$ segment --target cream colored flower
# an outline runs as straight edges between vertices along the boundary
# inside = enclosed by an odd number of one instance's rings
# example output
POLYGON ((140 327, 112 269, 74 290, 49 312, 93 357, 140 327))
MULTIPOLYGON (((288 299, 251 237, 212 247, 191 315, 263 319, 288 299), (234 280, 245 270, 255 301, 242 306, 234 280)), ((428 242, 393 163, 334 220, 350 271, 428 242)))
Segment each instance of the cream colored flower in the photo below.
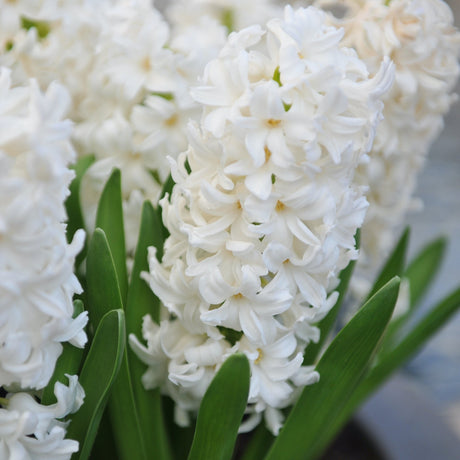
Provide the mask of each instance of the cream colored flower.
POLYGON ((162 369, 161 388, 176 401, 182 422, 185 412, 196 410, 211 378, 227 355, 243 351, 252 363, 251 389, 247 413, 258 419, 264 414, 271 430, 277 433, 282 419, 278 411, 291 403, 298 387, 315 381, 318 377, 311 369, 302 367, 304 346, 318 339, 318 330, 312 325, 323 317, 335 302, 339 271, 356 257, 353 236, 362 223, 367 205, 362 188, 352 185, 354 171, 371 146, 382 107, 380 99, 392 84, 392 69, 387 59, 372 80, 354 51, 341 49, 342 32, 325 23, 325 14, 314 8, 294 10, 287 7, 284 19, 271 20, 265 28, 254 26, 230 35, 218 58, 207 65, 201 85, 191 93, 204 106, 201 126, 191 123, 189 130, 189 149, 172 164, 172 174, 176 184, 171 195, 162 200, 163 220, 170 233, 160 264, 153 249, 149 253, 150 273, 143 275, 165 307, 160 327, 146 319, 144 332, 147 348, 132 338, 138 353, 149 366, 143 382, 148 386, 158 385, 157 370, 162 369))

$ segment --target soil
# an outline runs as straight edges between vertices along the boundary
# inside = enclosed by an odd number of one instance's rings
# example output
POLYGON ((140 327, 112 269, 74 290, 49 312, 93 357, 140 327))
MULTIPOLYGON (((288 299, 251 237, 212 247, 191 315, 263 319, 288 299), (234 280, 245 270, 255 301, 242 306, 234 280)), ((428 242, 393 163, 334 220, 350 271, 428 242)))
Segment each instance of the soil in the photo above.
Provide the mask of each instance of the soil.
POLYGON ((320 459, 321 460, 385 460, 385 458, 379 451, 378 447, 364 430, 355 422, 351 421, 339 434, 335 440, 320 459))

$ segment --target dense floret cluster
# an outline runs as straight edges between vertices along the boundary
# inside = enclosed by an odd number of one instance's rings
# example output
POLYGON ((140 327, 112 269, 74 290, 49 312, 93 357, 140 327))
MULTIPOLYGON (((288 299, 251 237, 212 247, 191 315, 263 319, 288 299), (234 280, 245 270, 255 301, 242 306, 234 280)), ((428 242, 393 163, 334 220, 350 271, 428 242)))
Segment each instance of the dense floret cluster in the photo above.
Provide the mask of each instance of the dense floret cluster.
MULTIPOLYGON (((395 80, 391 90, 384 98, 384 119, 378 128, 369 163, 359 166, 356 177, 359 183, 369 186, 368 200, 369 208, 362 231, 362 253, 359 260, 360 276, 369 281, 394 243, 397 234, 408 211, 421 204, 414 198, 416 180, 431 146, 443 127, 443 117, 456 97, 452 92, 459 75, 460 34, 453 25, 453 15, 448 5, 440 0, 346 0, 339 3, 346 15, 339 19, 330 16, 333 24, 344 29, 343 45, 354 48, 372 74, 378 71, 379 64, 383 56, 389 56, 395 65, 395 80)), ((320 0, 318 4, 333 5, 339 2, 320 0)), ((369 283, 364 282, 361 288, 365 293, 369 283)))
MULTIPOLYGON (((82 348, 87 340, 83 328, 88 320, 86 311, 74 319, 72 296, 82 291, 74 272, 74 259, 83 245, 84 231, 77 232, 71 244, 67 244, 64 201, 68 194, 68 185, 74 174, 67 168, 75 156, 70 141, 71 123, 63 118, 69 106, 69 96, 64 88, 54 83, 43 94, 34 80, 27 86, 12 87, 9 69, 0 68, 0 386, 15 389, 43 389, 50 379, 65 341, 82 348)), ((61 401, 56 408, 39 406, 32 397, 24 393, 9 395, 4 409, 0 409, 0 458, 64 458, 51 455, 61 450, 69 455, 77 449, 77 443, 64 440, 65 430, 54 418, 63 416, 70 411, 66 409, 70 404, 76 408, 79 404, 66 397, 65 408, 61 401)), ((71 382, 72 390, 64 390, 58 384, 58 391, 82 394, 75 375, 71 382)))
POLYGON ((175 185, 171 198, 162 200, 164 222, 171 234, 166 243, 162 263, 151 249, 149 283, 166 308, 165 318, 159 326, 146 317, 143 331, 149 347, 143 348, 134 340, 140 354, 151 367, 143 380, 150 388, 159 385, 174 398, 182 410, 196 410, 207 386, 229 353, 243 352, 249 357, 252 373, 248 412, 252 414, 247 424, 257 423, 264 412, 271 431, 277 432, 281 423, 280 409, 291 403, 297 387, 316 381, 318 377, 311 367, 302 367, 304 349, 307 343, 318 339, 318 331, 313 325, 326 314, 335 302, 339 271, 356 257, 354 234, 362 223, 367 205, 362 188, 353 185, 354 171, 370 149, 382 107, 380 97, 390 88, 393 76, 390 61, 385 61, 376 76, 370 80, 365 66, 353 51, 339 46, 344 32, 325 24, 325 14, 314 8, 293 10, 287 6, 284 19, 271 20, 265 28, 253 26, 231 35, 218 57, 207 65, 202 84, 192 90, 193 97, 205 107, 201 126, 190 125, 190 148, 172 166, 175 185))

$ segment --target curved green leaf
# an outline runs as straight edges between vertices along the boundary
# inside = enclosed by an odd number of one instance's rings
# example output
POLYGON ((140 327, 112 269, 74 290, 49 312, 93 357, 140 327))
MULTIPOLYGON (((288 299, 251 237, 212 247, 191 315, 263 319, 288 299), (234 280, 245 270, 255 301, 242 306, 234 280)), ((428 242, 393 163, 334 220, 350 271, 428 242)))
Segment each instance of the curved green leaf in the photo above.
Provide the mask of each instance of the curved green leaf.
POLYGON ((439 303, 417 323, 401 342, 385 355, 369 373, 366 378, 362 383, 353 398, 356 406, 368 396, 380 385, 400 366, 405 362, 444 325, 460 309, 460 288, 458 288, 439 303))
MULTIPOLYGON (((114 431, 114 438, 117 443, 120 459, 124 460, 135 458, 141 460, 148 458, 145 447, 132 385, 127 353, 125 352, 122 359, 119 374, 113 385, 114 397, 110 398, 108 409, 112 427, 114 431)), ((107 310, 115 307, 122 308, 122 302, 116 273, 110 248, 103 229, 96 229, 90 242, 87 260, 87 297, 91 323, 96 327, 101 318, 107 310)))
MULTIPOLYGON (((132 334, 141 337, 142 320, 145 315, 150 314, 155 321, 159 323, 159 301, 147 284, 140 276, 141 271, 148 270, 147 252, 148 246, 155 246, 161 255, 163 247, 163 242, 160 225, 157 214, 150 202, 146 201, 143 206, 140 231, 128 293, 126 312, 127 334, 132 334)), ((146 391, 142 384, 141 379, 146 367, 128 346, 128 357, 134 394, 138 411, 139 420, 147 453, 155 452, 155 458, 159 460, 171 459, 170 449, 164 424, 160 393, 158 389, 146 391)))
POLYGON ((150 314, 157 323, 159 322, 159 300, 154 294, 150 288, 140 275, 142 271, 148 271, 148 247, 153 246, 157 247, 157 256, 160 261, 162 254, 164 241, 161 232, 161 223, 151 203, 147 200, 143 206, 140 230, 134 261, 128 295, 126 314, 127 326, 128 333, 135 333, 137 336, 141 331, 142 319, 146 314, 150 314))
POLYGON ((95 159, 94 155, 88 155, 80 158, 78 160, 72 168, 75 172, 75 176, 69 187, 70 194, 66 200, 65 204, 68 218, 67 227, 67 238, 69 242, 72 240, 73 236, 77 230, 84 227, 84 221, 80 203, 80 187, 83 176, 89 167, 94 163, 95 159))
MULTIPOLYGON (((113 385, 113 391, 109 401, 108 407, 113 433, 120 460, 148 460, 151 456, 151 452, 146 452, 146 443, 140 422, 138 410, 134 394, 128 360, 126 351, 125 351, 120 368, 119 374, 113 385)), ((146 431, 149 428, 145 427, 146 431)))
POLYGON ((84 405, 72 416, 67 432, 67 438, 79 441, 79 452, 72 457, 79 460, 85 460, 89 457, 97 432, 98 428, 110 391, 120 367, 125 344, 125 331, 124 314, 122 310, 114 310, 107 313, 101 320, 97 329, 90 349, 82 369, 79 380, 85 391, 84 405))
POLYGON ((231 458, 240 424, 246 407, 249 390, 250 367, 246 356, 242 354, 236 354, 229 357, 224 363, 212 381, 202 401, 199 411, 194 438, 188 460, 227 460, 231 458))
POLYGON ((421 250, 419 254, 415 258, 408 266, 404 275, 409 281, 410 287, 410 301, 412 307, 420 301, 436 275, 441 265, 445 252, 447 244, 447 238, 441 237, 431 242, 421 250))
MULTIPOLYGON (((64 374, 74 375, 78 374, 84 354, 84 349, 76 347, 67 342, 63 343, 63 350, 61 355, 57 361, 53 375, 45 388, 44 388, 41 399, 41 404, 46 405, 57 403, 54 393, 54 386, 57 381, 66 384, 67 382, 67 378, 64 374)), ((80 300, 74 300, 74 310, 73 319, 84 311, 83 304, 80 300)))
POLYGON ((381 351, 382 353, 386 353, 387 349, 393 345, 396 340, 399 333, 412 317, 418 306, 421 299, 424 295, 431 284, 440 268, 447 244, 446 238, 438 238, 423 248, 407 268, 404 274, 404 278, 408 280, 410 291, 410 301, 409 310, 402 315, 392 321, 385 336, 385 341, 381 351))
POLYGON ((127 279, 126 256, 123 214, 122 203, 121 180, 121 174, 119 169, 114 169, 103 190, 98 206, 96 220, 96 227, 100 228, 105 232, 113 258, 119 284, 121 297, 124 304, 126 300, 128 280, 127 279))
MULTIPOLYGON (((174 187, 175 183, 173 179, 171 174, 169 174, 169 175, 163 186, 162 190, 160 194, 159 201, 163 198, 168 194, 170 199, 173 187, 174 187)), ((165 239, 169 236, 169 232, 168 230, 164 225, 162 219, 162 210, 161 206, 158 205, 156 208, 158 219, 161 225, 161 229, 163 237, 163 239, 165 239)))
POLYGON ((86 293, 90 322, 95 330, 102 317, 110 310, 123 308, 118 280, 111 251, 105 234, 102 229, 97 228, 94 232, 89 244, 86 265, 86 278, 87 282, 86 293))
POLYGON ((285 424, 268 454, 265 460, 306 460, 315 458, 327 445, 335 434, 333 422, 340 414, 347 400, 355 389, 365 373, 394 310, 399 288, 399 278, 394 278, 377 292, 356 314, 352 319, 340 332, 326 350, 317 367, 320 377, 319 383, 305 387, 300 398, 292 410, 285 424))
POLYGON ((171 174, 170 173, 168 177, 166 180, 163 185, 163 187, 160 194, 159 200, 161 200, 167 193, 170 197, 171 196, 172 190, 175 184, 171 174))
POLYGON ((263 458, 269 449, 272 443, 275 438, 267 429, 263 424, 260 424, 254 431, 250 433, 252 435, 244 450, 242 454, 241 460, 259 460, 263 458))
POLYGON ((402 234, 398 242, 380 272, 371 290, 368 295, 367 300, 371 297, 395 276, 402 277, 405 266, 405 261, 410 235, 410 229, 406 228, 402 234))
MULTIPOLYGON (((68 242, 71 242, 74 235, 78 229, 85 228, 83 215, 80 203, 80 187, 82 178, 89 167, 94 163, 95 159, 94 155, 89 155, 79 158, 75 165, 72 166, 75 172, 75 176, 70 185, 69 188, 70 193, 66 200, 65 205, 68 218, 67 223, 66 234, 68 242)), ((87 248, 85 242, 85 246, 76 257, 75 266, 79 267, 85 256, 87 248)))

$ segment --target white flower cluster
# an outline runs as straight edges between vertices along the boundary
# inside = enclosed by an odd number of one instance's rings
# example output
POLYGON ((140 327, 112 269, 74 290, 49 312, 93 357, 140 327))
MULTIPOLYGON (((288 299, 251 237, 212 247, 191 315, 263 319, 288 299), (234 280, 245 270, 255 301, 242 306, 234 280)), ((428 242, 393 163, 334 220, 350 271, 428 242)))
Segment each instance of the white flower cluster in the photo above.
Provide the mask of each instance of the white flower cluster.
POLYGON ((361 276, 372 274, 393 245, 403 220, 409 210, 418 204, 413 197, 417 176, 423 164, 433 141, 442 129, 443 118, 455 98, 452 92, 459 74, 460 34, 453 26, 453 15, 448 5, 443 0, 350 0, 331 2, 326 0, 318 3, 338 3, 346 8, 344 18, 331 20, 336 25, 344 27, 345 33, 343 41, 344 46, 352 47, 365 62, 372 74, 377 72, 379 63, 383 56, 390 56, 395 66, 395 81, 391 90, 384 98, 384 121, 379 125, 369 162, 358 169, 357 179, 360 184, 369 185, 368 201, 370 205, 362 231, 362 252, 359 262, 361 276))
MULTIPOLYGON (((77 232, 71 245, 66 242, 65 214, 64 201, 68 194, 68 185, 74 174, 67 168, 75 156, 70 142, 71 122, 62 120, 69 106, 69 96, 64 88, 54 83, 43 94, 34 80, 27 86, 11 86, 11 71, 0 67, 0 387, 43 389, 49 381, 62 348, 61 342, 69 342, 79 347, 84 346, 87 337, 83 329, 87 321, 86 311, 73 320, 73 295, 82 291, 73 269, 75 257, 82 247, 84 236, 82 231, 77 232)), ((49 418, 54 409, 42 408, 43 422, 38 412, 27 409, 33 401, 29 395, 13 395, 6 409, 0 409, 0 458, 36 459, 53 458, 70 458, 70 444, 62 440, 64 431, 49 427, 49 418), (57 457, 46 456, 49 449, 64 449, 69 455, 57 457), (37 438, 27 438, 34 433, 37 438)))
POLYGON ((144 199, 157 200, 163 182, 170 173, 166 155, 176 155, 187 147, 185 129, 189 117, 198 118, 200 112, 188 93, 189 83, 195 83, 196 76, 183 61, 186 57, 168 48, 169 28, 150 0, 103 0, 99 1, 67 0, 60 2, 45 0, 36 3, 24 0, 13 2, 0 0, 0 21, 8 25, 0 34, 0 46, 4 51, 0 56, 0 64, 7 65, 13 69, 13 78, 16 84, 36 78, 43 90, 52 80, 57 80, 67 88, 72 100, 69 116, 75 124, 72 139, 79 155, 95 154, 96 161, 85 176, 82 191, 82 203, 87 227, 92 228, 101 191, 112 169, 117 167, 123 170, 122 181, 128 249, 132 251, 136 243, 141 206, 144 199))
POLYGON ((381 97, 391 86, 393 74, 390 62, 386 60, 375 77, 369 80, 366 68, 353 51, 341 47, 342 31, 326 25, 324 13, 314 8, 293 10, 287 6, 284 18, 271 20, 265 28, 254 26, 230 35, 218 58, 210 62, 206 68, 202 85, 191 93, 205 107, 201 127, 190 125, 190 149, 171 165, 176 184, 171 197, 162 201, 164 222, 170 233, 161 264, 157 261, 154 248, 150 248, 150 274, 146 275, 152 289, 164 304, 163 319, 159 326, 146 316, 142 331, 148 344, 145 348, 132 335, 131 342, 138 354, 150 366, 143 383, 148 387, 161 386, 177 403, 176 420, 186 423, 186 411, 195 411, 209 383, 227 356, 237 352, 245 353, 250 361, 251 379, 246 430, 257 424, 263 413, 270 429, 276 434, 282 423, 281 409, 292 403, 298 388, 317 381, 319 375, 310 367, 302 365, 305 345, 318 339, 319 331, 312 325, 325 315, 335 302, 338 273, 355 257, 354 234, 363 221, 367 203, 362 188, 353 185, 354 170, 370 148, 382 108, 381 97))
POLYGON ((7 408, 0 408, 0 458, 7 460, 68 460, 74 452, 78 452, 78 442, 65 439, 66 429, 66 423, 59 420, 71 413, 77 412, 83 401, 83 391, 77 380, 77 376, 69 376, 69 387, 57 382, 54 389, 57 403, 47 406, 40 405, 29 393, 17 393, 9 396, 6 402, 7 408))
POLYGON ((266 0, 248 3, 224 1, 190 2, 170 2, 172 32, 150 0, 68 0, 14 1, 0 0, 0 65, 6 65, 13 69, 13 78, 16 84, 25 82, 31 77, 36 78, 43 90, 55 79, 67 87, 72 99, 70 117, 75 123, 73 140, 79 155, 94 154, 97 159, 84 178, 81 196, 87 227, 92 230, 101 191, 112 169, 116 166, 123 171, 122 182, 128 254, 132 254, 136 243, 142 203, 146 198, 156 204, 162 185, 169 173, 168 155, 175 157, 187 148, 186 125, 190 119, 199 120, 201 108, 189 95, 189 86, 197 84, 197 76, 202 74, 205 64, 216 55, 225 42, 228 30, 221 22, 231 20, 237 28, 276 14, 277 10, 266 0))
POLYGON ((238 31, 246 27, 258 24, 265 24, 270 18, 282 16, 282 9, 276 1, 270 0, 253 0, 250 2, 243 0, 175 0, 167 4, 166 15, 173 29, 180 29, 199 24, 202 17, 211 18, 217 23, 226 28, 228 32, 238 31))

